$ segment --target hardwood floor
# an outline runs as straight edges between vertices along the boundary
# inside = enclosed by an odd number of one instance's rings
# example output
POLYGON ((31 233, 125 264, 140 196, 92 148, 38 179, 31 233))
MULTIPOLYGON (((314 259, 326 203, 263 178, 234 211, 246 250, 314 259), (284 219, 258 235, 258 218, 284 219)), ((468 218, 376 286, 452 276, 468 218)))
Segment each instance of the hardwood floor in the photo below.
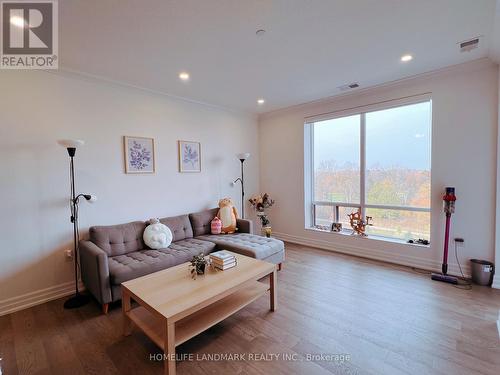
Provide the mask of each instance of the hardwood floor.
MULTIPOLYGON (((278 309, 274 313, 269 311, 269 300, 264 296, 238 313, 177 348, 178 355, 193 355, 196 360, 184 360, 177 363, 178 374, 463 374, 500 374, 500 343, 497 325, 500 308, 500 291, 476 286, 471 290, 461 290, 451 285, 432 281, 428 275, 416 273, 410 269, 309 248, 288 243, 286 264, 278 275, 278 309), (245 355, 244 360, 228 361, 202 360, 202 355, 245 355), (347 354, 351 360, 330 361, 319 358, 307 358, 308 354, 347 354)), ((120 305, 111 305, 108 315, 103 315, 96 301, 75 311, 62 309, 63 300, 57 300, 0 318, 0 374, 163 374, 162 360, 151 360, 150 355, 161 355, 161 351, 137 329, 128 337, 122 337, 120 305)))

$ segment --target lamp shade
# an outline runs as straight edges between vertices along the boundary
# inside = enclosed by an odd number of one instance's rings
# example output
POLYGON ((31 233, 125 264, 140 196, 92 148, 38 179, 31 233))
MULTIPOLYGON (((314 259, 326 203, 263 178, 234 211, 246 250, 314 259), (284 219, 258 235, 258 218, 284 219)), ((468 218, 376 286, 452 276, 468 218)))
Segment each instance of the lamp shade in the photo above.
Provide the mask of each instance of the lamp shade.
POLYGON ((57 140, 57 143, 63 147, 68 148, 77 148, 84 145, 84 141, 82 140, 75 140, 67 139, 63 139, 61 140, 57 140))
POLYGON ((239 160, 247 160, 250 156, 252 154, 248 153, 240 153, 236 155, 239 160))

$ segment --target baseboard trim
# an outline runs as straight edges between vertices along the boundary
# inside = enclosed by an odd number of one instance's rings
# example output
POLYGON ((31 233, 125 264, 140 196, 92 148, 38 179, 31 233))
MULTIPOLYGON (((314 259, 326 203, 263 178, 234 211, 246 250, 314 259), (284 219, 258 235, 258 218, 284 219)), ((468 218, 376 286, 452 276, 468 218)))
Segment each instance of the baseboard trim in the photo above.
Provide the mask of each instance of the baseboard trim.
MULTIPOLYGON (((286 242, 298 244, 349 255, 401 265, 436 272, 441 272, 441 263, 438 261, 410 256, 403 254, 388 253, 378 250, 352 246, 348 245, 342 245, 334 244, 328 241, 317 239, 313 239, 286 234, 273 232, 273 236, 286 242)), ((460 275, 460 270, 457 264, 449 264, 449 273, 453 275, 460 275)), ((470 268, 467 264, 462 266, 465 277, 470 277, 470 268)))
MULTIPOLYGON (((18 311, 56 299, 73 294, 75 290, 74 281, 65 283, 42 289, 0 301, 0 316, 9 314, 18 311)), ((84 287, 80 282, 79 289, 83 291, 84 287)))

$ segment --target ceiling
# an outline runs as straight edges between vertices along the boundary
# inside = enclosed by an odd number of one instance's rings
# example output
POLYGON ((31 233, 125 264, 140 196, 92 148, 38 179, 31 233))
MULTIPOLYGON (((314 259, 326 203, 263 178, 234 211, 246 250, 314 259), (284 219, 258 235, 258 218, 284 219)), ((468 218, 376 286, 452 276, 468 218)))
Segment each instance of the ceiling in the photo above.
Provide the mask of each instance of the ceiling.
POLYGON ((244 0, 65 0, 59 1, 60 67, 187 99, 245 112, 260 113, 343 93, 337 87, 356 81, 363 88, 485 57, 500 57, 500 0, 244 0), (481 35, 480 47, 467 53, 460 53, 457 43, 481 35), (181 82, 178 77, 180 71, 190 72, 190 82, 181 82), (415 56, 412 62, 402 63, 399 58, 407 52, 415 56), (265 105, 258 106, 256 100, 261 97, 266 100, 265 105), (265 29, 266 33, 260 37, 255 34, 257 29, 265 29))

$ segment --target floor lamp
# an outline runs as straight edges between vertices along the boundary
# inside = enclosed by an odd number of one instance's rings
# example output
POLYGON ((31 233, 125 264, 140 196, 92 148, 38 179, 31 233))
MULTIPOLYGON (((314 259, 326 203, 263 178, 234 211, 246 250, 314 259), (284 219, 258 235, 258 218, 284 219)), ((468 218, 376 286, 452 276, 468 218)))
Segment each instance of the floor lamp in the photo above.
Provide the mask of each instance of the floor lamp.
POLYGON ((79 199, 83 198, 88 201, 93 202, 96 200, 95 196, 84 194, 80 194, 76 195, 75 185, 74 162, 74 157, 76 153, 76 149, 84 144, 84 141, 80 140, 58 140, 58 144, 66 148, 70 159, 70 212, 71 210, 70 220, 73 225, 73 246, 74 250, 73 255, 75 279, 75 295, 65 301, 64 308, 69 309, 81 307, 89 302, 89 297, 86 295, 80 294, 78 286, 78 274, 79 254, 78 243, 79 239, 78 216, 78 207, 79 199))
POLYGON ((234 184, 239 181, 241 184, 241 217, 244 218, 245 216, 244 210, 245 204, 245 200, 244 195, 245 197, 244 186, 244 162, 250 157, 250 153, 241 153, 236 155, 236 157, 240 160, 241 164, 241 177, 237 178, 233 183, 234 184))

